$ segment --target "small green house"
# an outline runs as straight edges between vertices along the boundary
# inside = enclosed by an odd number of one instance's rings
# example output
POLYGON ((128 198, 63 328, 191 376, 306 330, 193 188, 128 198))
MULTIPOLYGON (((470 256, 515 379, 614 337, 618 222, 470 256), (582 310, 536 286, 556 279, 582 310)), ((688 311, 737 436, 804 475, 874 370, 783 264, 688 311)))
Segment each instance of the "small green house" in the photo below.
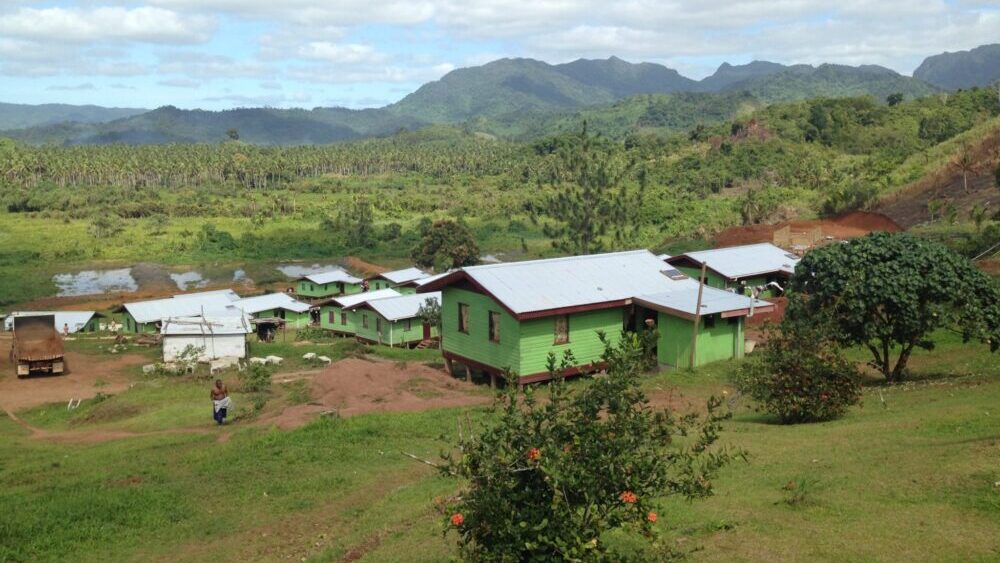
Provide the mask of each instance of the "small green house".
POLYGON ((744 340, 743 319, 754 311, 767 312, 773 307, 767 302, 709 287, 702 288, 702 307, 698 309, 699 283, 671 268, 647 250, 468 267, 454 271, 420 287, 417 292, 441 291, 442 351, 448 364, 454 362, 495 375, 508 371, 516 375, 520 384, 548 379, 547 364, 549 352, 561 359, 565 351, 571 351, 576 361, 567 374, 599 371, 604 347, 598 334, 603 333, 614 342, 624 330, 637 331, 655 327, 659 335, 655 352, 660 364, 686 367, 693 364, 690 349, 693 336, 698 335, 693 365, 743 356, 744 340))
POLYGON ((296 297, 309 301, 324 299, 340 295, 359 293, 363 291, 364 280, 353 276, 342 270, 333 270, 326 272, 306 275, 295 280, 294 290, 296 297))
POLYGON ((699 278, 702 266, 706 268, 706 285, 721 289, 730 289, 748 295, 772 297, 782 294, 799 260, 797 256, 769 243, 754 244, 691 252, 665 258, 665 262, 695 279, 699 278))
POLYGON ((393 289, 381 289, 372 291, 341 296, 328 299, 317 303, 314 307, 318 307, 320 328, 332 331, 338 334, 352 336, 356 335, 356 313, 348 309, 367 300, 373 300, 401 296, 399 292, 393 289))
POLYGON ((440 302, 440 292, 413 294, 364 301, 349 308, 355 314, 356 335, 359 340, 391 346, 409 347, 425 341, 435 340, 439 336, 437 327, 423 322, 418 316, 420 308, 428 299, 440 302))
POLYGON ((241 299, 233 304, 254 319, 279 319, 284 322, 284 326, 291 328, 304 328, 312 325, 312 318, 310 312, 310 305, 297 300, 285 293, 277 292, 241 299))
POLYGON ((370 290, 376 290, 390 288, 394 289, 404 294, 412 294, 416 292, 420 280, 428 278, 431 275, 414 267, 404 269, 380 273, 367 279, 370 290))
POLYGON ((123 333, 158 333, 164 319, 203 315, 206 310, 217 311, 230 307, 241 298, 231 289, 181 294, 168 298, 138 302, 125 303, 113 311, 119 314, 123 333))

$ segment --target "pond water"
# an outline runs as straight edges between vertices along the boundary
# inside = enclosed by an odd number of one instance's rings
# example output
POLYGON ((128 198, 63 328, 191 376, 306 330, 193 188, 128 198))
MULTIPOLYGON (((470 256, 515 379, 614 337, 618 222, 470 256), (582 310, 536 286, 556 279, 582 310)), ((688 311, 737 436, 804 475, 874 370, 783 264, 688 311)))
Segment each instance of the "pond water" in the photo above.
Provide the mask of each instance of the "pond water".
POLYGON ((282 264, 277 266, 277 270, 286 276, 291 279, 299 278, 308 275, 332 271, 345 271, 342 267, 333 264, 323 265, 316 263, 311 265, 301 264, 282 264))
POLYGON ((188 271, 188 272, 168 274, 180 290, 185 291, 189 289, 194 289, 206 287, 210 280, 203 277, 202 274, 196 271, 188 271))
POLYGON ((73 296, 119 292, 133 292, 138 289, 138 285, 131 272, 131 268, 121 268, 123 269, 100 270, 87 270, 74 273, 64 273, 53 275, 53 282, 58 288, 57 296, 73 296))
POLYGON ((491 254, 484 255, 480 257, 480 261, 484 264, 494 264, 501 263, 504 261, 499 257, 504 255, 503 253, 499 253, 495 255, 491 254))

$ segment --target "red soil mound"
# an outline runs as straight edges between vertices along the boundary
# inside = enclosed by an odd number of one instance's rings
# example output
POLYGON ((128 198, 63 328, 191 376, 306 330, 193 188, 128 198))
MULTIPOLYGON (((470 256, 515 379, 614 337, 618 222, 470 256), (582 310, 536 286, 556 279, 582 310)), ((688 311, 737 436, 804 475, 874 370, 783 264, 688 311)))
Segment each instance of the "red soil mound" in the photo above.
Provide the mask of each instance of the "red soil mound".
POLYGON ((339 361, 311 377, 310 389, 313 400, 308 404, 289 407, 269 421, 283 429, 294 428, 307 422, 322 412, 334 410, 342 417, 371 412, 404 412, 488 403, 490 398, 486 390, 452 377, 443 371, 421 364, 351 358, 339 361))
POLYGON ((827 240, 826 237, 841 240, 862 236, 875 231, 899 232, 904 230, 890 218, 882 214, 856 211, 836 217, 819 220, 796 220, 768 225, 751 225, 726 229, 717 234, 715 238, 716 245, 721 247, 766 242, 770 242, 783 246, 790 246, 782 240, 778 240, 783 229, 788 228, 787 234, 793 242, 797 238, 818 237, 818 240, 827 240))

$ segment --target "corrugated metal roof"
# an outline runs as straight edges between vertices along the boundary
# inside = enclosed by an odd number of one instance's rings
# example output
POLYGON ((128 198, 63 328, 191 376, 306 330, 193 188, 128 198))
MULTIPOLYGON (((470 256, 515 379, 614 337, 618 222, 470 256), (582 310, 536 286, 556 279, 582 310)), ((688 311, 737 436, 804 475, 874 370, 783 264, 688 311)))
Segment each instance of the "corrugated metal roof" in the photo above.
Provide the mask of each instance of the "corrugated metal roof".
POLYGON ((453 272, 455 270, 447 270, 447 271, 437 274, 427 276, 427 277, 415 280, 415 284, 419 287, 427 284, 437 280, 453 272))
POLYGON ((55 329, 60 333, 62 333, 64 325, 67 325, 70 333, 75 333, 82 329, 91 319, 95 315, 95 311, 19 311, 10 313, 5 319, 4 323, 5 329, 9 331, 13 329, 14 317, 28 317, 48 315, 52 315, 55 317, 54 324, 55 329))
POLYGON ((278 292, 241 299, 233 303, 234 306, 249 314, 255 314, 265 311, 277 309, 283 309, 299 313, 309 311, 310 305, 297 300, 284 293, 278 292))
POLYGON ((342 270, 330 270, 332 271, 306 275, 301 278, 320 285, 324 284, 341 282, 355 284, 360 284, 363 280, 353 276, 342 270))
POLYGON ((774 272, 793 273, 799 259, 786 251, 770 243, 760 243, 756 244, 730 247, 685 253, 672 258, 688 257, 699 263, 706 263, 707 267, 731 279, 740 278, 774 272))
POLYGON ((181 335, 214 335, 249 334, 252 330, 246 317, 241 315, 229 316, 214 316, 206 315, 205 317, 199 316, 192 316, 173 318, 164 321, 161 331, 164 336, 181 335))
POLYGON ((352 307, 367 301, 376 300, 387 298, 397 297, 401 295, 396 289, 387 288, 379 290, 347 295, 330 299, 329 301, 333 302, 342 307, 352 307))
POLYGON ((412 318, 416 317, 421 306, 425 303, 427 299, 432 299, 440 302, 440 292, 430 292, 426 293, 406 295, 369 301, 364 304, 371 308, 388 321, 395 321, 412 318))
POLYGON ((428 277, 429 274, 415 267, 411 267, 409 268, 386 272, 379 274, 374 277, 381 277, 388 280, 393 283, 398 284, 402 284, 422 279, 428 277))
POLYGON ((663 261, 670 259, 672 256, 668 254, 661 254, 657 257, 661 260, 665 260, 663 261))
POLYGON ((212 309, 219 310, 230 306, 241 298, 232 289, 220 290, 176 295, 170 298, 123 304, 125 308, 138 323, 156 322, 167 318, 192 316, 200 314, 205 310, 212 309))
POLYGON ((589 305, 630 299, 636 296, 664 292, 676 287, 697 286, 697 282, 690 280, 671 280, 661 273, 667 266, 648 250, 632 251, 467 267, 460 270, 500 301, 514 313, 518 314, 589 305))
MULTIPOLYGON (((736 310, 753 308, 770 307, 770 303, 758 299, 754 299, 732 292, 706 286, 702 295, 701 314, 707 315, 736 310)), ((695 315, 697 310, 698 286, 696 281, 693 286, 678 290, 636 297, 635 302, 654 309, 665 309, 695 315)))

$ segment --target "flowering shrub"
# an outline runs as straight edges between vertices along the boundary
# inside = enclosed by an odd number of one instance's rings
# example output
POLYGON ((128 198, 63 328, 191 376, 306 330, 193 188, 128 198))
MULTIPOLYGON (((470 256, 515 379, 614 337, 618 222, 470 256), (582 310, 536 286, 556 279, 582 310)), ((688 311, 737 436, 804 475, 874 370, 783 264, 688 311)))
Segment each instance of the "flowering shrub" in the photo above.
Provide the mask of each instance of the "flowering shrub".
POLYGON ((759 403, 760 409, 776 415, 785 423, 795 423, 827 420, 842 417, 848 407, 859 402, 861 394, 859 375, 855 366, 843 357, 838 346, 827 338, 821 324, 798 325, 787 321, 782 324, 782 330, 769 330, 767 345, 758 356, 751 359, 742 366, 735 378, 736 387, 759 403))
POLYGON ((467 480, 467 486, 443 513, 450 514, 448 529, 457 531, 460 553, 465 559, 479 561, 620 561, 629 557, 616 551, 608 536, 623 534, 642 540, 642 560, 662 560, 671 554, 669 547, 657 540, 655 500, 671 494, 694 498, 710 495, 712 475, 738 453, 714 447, 721 422, 728 417, 717 412, 718 400, 709 402, 707 414, 678 417, 649 406, 638 382, 645 360, 641 337, 628 332, 619 344, 604 343, 608 375, 589 382, 563 383, 559 373, 570 363, 565 358, 558 370, 554 356, 549 359, 550 371, 555 377, 547 389, 529 386, 522 394, 514 384, 498 397, 487 427, 478 432, 464 432, 456 455, 445 455, 444 473, 467 480), (535 399, 539 392, 547 393, 545 402, 535 399))

